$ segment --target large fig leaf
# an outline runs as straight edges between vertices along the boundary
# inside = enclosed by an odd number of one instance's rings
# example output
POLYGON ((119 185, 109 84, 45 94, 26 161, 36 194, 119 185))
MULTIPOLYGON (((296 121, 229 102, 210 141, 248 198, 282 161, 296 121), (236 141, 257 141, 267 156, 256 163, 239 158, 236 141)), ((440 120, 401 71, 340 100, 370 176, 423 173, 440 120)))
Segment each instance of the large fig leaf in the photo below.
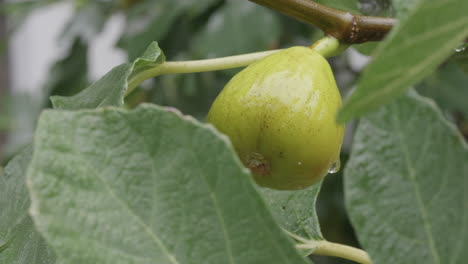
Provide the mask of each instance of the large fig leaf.
POLYGON ((250 175, 238 159, 226 138, 215 131, 212 127, 153 105, 143 105, 132 111, 110 108, 95 110, 70 111, 48 110, 41 115, 36 133, 33 160, 28 172, 28 177, 32 200, 31 214, 39 230, 55 249, 62 263, 98 263, 102 264, 139 263, 305 263, 287 236, 276 223, 267 206, 254 186, 250 175))
POLYGON ((468 258, 468 184, 468 147, 454 126, 447 121, 432 101, 414 94, 404 96, 373 114, 361 120, 355 136, 355 141, 350 160, 345 171, 345 191, 348 210, 360 241, 375 263, 384 264, 422 263, 429 264, 449 263, 458 264, 465 263, 468 258))

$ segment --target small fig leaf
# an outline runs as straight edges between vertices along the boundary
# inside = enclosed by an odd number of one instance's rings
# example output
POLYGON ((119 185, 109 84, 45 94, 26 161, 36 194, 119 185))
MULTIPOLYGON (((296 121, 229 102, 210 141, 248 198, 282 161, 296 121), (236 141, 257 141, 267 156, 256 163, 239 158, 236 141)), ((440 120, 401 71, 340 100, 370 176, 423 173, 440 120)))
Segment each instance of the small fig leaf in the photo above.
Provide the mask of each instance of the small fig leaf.
POLYGON ((53 96, 50 98, 54 108, 74 110, 77 109, 88 109, 99 108, 109 106, 122 106, 124 103, 124 97, 127 91, 129 78, 134 75, 149 67, 153 67, 164 62, 166 58, 156 42, 153 42, 148 48, 142 56, 136 59, 131 63, 127 63, 117 66, 99 80, 87 88, 75 95, 70 97, 57 96, 53 96))
MULTIPOLYGON (((321 188, 321 182, 303 190, 289 191, 280 191, 267 188, 261 188, 260 191, 268 205, 269 205, 276 220, 284 229, 295 237, 299 237, 305 240, 319 241, 324 239, 320 229, 319 220, 316 211, 316 201, 321 188)), ((314 250, 311 248, 309 249, 301 249, 300 252, 305 256, 309 255, 314 250)))

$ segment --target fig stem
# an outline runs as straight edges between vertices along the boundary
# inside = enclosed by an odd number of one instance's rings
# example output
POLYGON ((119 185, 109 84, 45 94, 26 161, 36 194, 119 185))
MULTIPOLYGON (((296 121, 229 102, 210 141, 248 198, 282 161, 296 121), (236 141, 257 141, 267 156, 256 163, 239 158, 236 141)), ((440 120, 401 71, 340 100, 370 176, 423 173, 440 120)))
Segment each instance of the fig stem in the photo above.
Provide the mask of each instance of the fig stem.
POLYGON ((313 49, 326 58, 335 56, 339 55, 349 47, 349 45, 343 44, 337 39, 331 36, 326 36, 316 41, 312 46, 311 44, 310 48, 313 49))
POLYGON ((350 44, 355 44, 373 41, 381 41, 386 35, 399 20, 392 18, 358 15, 338 10, 322 5, 310 0, 248 0, 250 1, 277 11, 303 22, 314 25, 318 27, 327 34, 332 36, 345 43, 350 44))
MULTIPOLYGON (((245 54, 225 57, 202 60, 182 61, 168 61, 145 70, 136 74, 130 78, 126 95, 130 94, 136 87, 146 80, 164 74, 187 73, 192 73, 222 70, 247 66, 281 50, 282 49, 274 50, 245 54)), ((330 57, 338 55, 345 50, 348 46, 341 43, 335 38, 330 36, 326 36, 314 43, 310 48, 315 50, 324 57, 330 57)))
POLYGON ((153 67, 143 71, 130 78, 126 95, 132 92, 139 84, 148 79, 164 74, 187 73, 192 73, 212 71, 243 67, 260 60, 267 56, 282 50, 280 49, 276 50, 273 50, 253 53, 217 58, 203 60, 181 61, 167 61, 162 64, 153 67))
POLYGON ((330 256, 343 258, 363 264, 373 264, 368 254, 364 251, 360 249, 345 245, 331 242, 324 240, 321 241, 309 241, 304 244, 299 244, 295 247, 303 249, 310 249, 314 250, 313 254, 325 256, 330 256))

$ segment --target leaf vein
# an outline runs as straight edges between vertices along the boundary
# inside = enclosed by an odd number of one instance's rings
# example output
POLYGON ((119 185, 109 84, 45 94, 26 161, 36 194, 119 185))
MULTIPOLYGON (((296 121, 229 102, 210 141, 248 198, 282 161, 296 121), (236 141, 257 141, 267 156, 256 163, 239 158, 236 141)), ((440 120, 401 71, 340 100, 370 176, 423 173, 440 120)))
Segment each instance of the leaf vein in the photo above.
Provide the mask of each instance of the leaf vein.
POLYGON ((440 264, 440 258, 437 250, 435 246, 435 242, 432 233, 432 229, 431 224, 428 219, 428 214, 426 209, 422 200, 421 193, 418 185, 416 181, 416 177, 415 173, 414 168, 411 164, 411 159, 409 151, 406 147, 403 136, 401 132, 401 127, 400 125, 399 114, 394 115, 394 121, 398 138, 400 142, 400 147, 403 154, 403 159, 405 163, 409 178, 410 178, 416 197, 416 203, 417 201, 419 211, 421 215, 426 235, 429 245, 431 253, 434 259, 434 262, 440 264))

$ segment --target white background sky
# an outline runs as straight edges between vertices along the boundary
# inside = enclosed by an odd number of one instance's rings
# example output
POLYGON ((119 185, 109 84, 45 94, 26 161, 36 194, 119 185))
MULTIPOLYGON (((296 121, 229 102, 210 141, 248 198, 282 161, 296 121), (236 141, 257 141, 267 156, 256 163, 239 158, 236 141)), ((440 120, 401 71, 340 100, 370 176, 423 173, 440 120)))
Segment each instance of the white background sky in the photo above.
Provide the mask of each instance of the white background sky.
MULTIPOLYGON (((64 55, 63 47, 58 43, 58 39, 65 25, 72 15, 73 9, 71 3, 60 3, 37 11, 32 14, 12 37, 9 44, 10 68, 10 76, 12 91, 19 92, 40 93, 41 88, 47 80, 50 66, 64 55)), ((118 38, 122 29, 124 21, 122 16, 114 16, 106 25, 103 32, 91 43, 89 52, 90 68, 90 75, 92 79, 97 79, 114 67, 126 61, 126 54, 115 48, 114 45, 118 38)))

